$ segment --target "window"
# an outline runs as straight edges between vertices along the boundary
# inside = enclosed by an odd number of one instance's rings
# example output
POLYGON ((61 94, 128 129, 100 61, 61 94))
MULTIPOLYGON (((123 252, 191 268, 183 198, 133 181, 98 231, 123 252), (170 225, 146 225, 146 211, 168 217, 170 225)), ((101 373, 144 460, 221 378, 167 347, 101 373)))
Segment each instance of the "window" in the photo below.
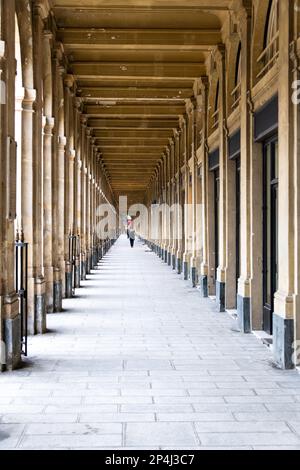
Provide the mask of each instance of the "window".
POLYGON ((258 62, 262 64, 262 68, 256 78, 260 78, 268 72, 275 64, 278 58, 279 52, 279 4, 278 0, 270 0, 267 17, 265 29, 264 45, 264 49, 261 54, 258 58, 258 62))
POLYGON ((231 94, 233 101, 232 105, 232 109, 235 109, 238 105, 240 101, 241 95, 241 41, 239 44, 236 60, 235 80, 234 87, 234 88, 231 93, 231 94))
POLYGON ((215 129, 218 127, 219 123, 219 85, 219 80, 218 80, 216 89, 215 102, 214 108, 214 112, 212 116, 213 121, 212 128, 215 129))

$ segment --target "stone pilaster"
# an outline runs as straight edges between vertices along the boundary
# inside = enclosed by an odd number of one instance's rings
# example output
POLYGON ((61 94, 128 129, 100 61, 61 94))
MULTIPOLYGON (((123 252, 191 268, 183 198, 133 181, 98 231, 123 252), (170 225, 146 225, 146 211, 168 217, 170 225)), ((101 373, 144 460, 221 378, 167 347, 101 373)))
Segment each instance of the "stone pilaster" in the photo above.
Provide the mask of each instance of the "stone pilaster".
POLYGON ((295 182, 294 165, 299 157, 298 152, 294 157, 294 136, 295 132, 294 125, 294 115, 297 111, 297 103, 293 103, 292 96, 293 66, 290 55, 290 45, 293 40, 293 22, 295 11, 291 2, 279 2, 279 121, 278 166, 279 182, 278 217, 278 286, 275 298, 273 321, 273 348, 274 360, 281 368, 288 369, 294 367, 293 354, 293 346, 295 335, 295 316, 296 312, 295 295, 295 273, 294 248, 297 237, 295 230, 295 201, 295 189, 299 184, 299 180, 295 182))
POLYGON ((253 141, 252 130, 252 117, 248 99, 251 82, 251 10, 248 4, 246 8, 242 7, 238 14, 239 20, 239 26, 243 53, 241 55, 241 99, 240 103, 241 121, 241 169, 240 173, 241 183, 241 238, 240 242, 241 258, 241 264, 240 268, 241 272, 238 284, 237 306, 239 326, 244 333, 249 333, 252 327, 251 322, 251 247, 252 242, 251 238, 252 231, 251 224, 251 161, 253 157, 251 149, 251 142, 253 141))

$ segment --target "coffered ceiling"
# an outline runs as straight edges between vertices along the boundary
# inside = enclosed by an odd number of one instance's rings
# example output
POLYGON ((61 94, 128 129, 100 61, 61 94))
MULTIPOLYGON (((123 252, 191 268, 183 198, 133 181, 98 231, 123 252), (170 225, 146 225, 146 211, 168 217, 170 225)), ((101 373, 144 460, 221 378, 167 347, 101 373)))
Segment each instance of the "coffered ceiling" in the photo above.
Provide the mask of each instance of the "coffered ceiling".
POLYGON ((229 10, 230 0, 68 0, 52 0, 52 6, 58 31, 58 39, 62 42, 69 64, 69 72, 74 75, 77 85, 77 93, 83 100, 84 112, 100 150, 110 183, 116 197, 120 194, 127 194, 132 203, 141 200, 156 166, 178 125, 179 119, 185 112, 185 101, 193 96, 193 88, 195 80, 206 73, 205 61, 209 53, 221 40, 221 26, 229 10))

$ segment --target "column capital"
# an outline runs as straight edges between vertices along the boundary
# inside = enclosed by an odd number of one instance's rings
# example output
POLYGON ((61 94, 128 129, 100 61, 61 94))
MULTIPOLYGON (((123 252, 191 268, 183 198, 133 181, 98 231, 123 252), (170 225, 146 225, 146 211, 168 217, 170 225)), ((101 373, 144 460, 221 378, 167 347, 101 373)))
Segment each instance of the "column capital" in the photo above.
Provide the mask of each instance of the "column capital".
POLYGON ((216 46, 214 53, 215 63, 216 61, 217 66, 221 64, 222 64, 223 60, 224 62, 226 49, 225 44, 221 43, 216 46))
POLYGON ((75 97, 74 100, 74 107, 78 110, 80 110, 82 106, 83 102, 82 98, 78 97, 75 97))
POLYGON ((74 149, 70 149, 68 153, 68 157, 70 162, 74 162, 76 157, 76 151, 74 149))
POLYGON ((36 101, 36 95, 37 97, 36 89, 24 88, 24 97, 22 101, 22 109, 28 111, 33 111, 34 109, 34 105, 36 101))
POLYGON ((58 136, 58 146, 60 150, 64 150, 67 142, 67 140, 65 136, 58 136))
POLYGON ((64 65, 60 63, 58 66, 58 71, 61 77, 64 77, 66 73, 66 69, 64 65))
POLYGON ((43 117, 42 125, 44 134, 48 135, 52 135, 52 131, 54 127, 55 123, 55 121, 54 117, 44 116, 43 117))
POLYGON ((80 120, 81 124, 83 128, 87 127, 87 117, 83 115, 81 115, 80 120))
POLYGON ((237 23, 240 33, 245 22, 246 21, 250 19, 252 15, 252 0, 234 0, 231 5, 232 11, 232 15, 235 22, 237 23))
POLYGON ((54 36, 53 32, 52 31, 48 29, 44 29, 43 31, 43 35, 44 39, 47 39, 49 41, 53 40, 54 36))
POLYGON ((184 116, 182 114, 179 118, 179 132, 181 133, 186 126, 186 120, 184 116))
POLYGON ((33 0, 33 13, 37 15, 39 15, 42 20, 46 19, 49 15, 50 11, 50 7, 49 2, 48 0, 33 0))
POLYGON ((71 89, 73 86, 75 82, 74 76, 71 74, 66 74, 64 78, 64 85, 69 89, 71 89))
POLYGON ((186 100, 186 112, 189 117, 192 113, 193 113, 195 109, 197 104, 196 99, 197 98, 193 97, 186 100))

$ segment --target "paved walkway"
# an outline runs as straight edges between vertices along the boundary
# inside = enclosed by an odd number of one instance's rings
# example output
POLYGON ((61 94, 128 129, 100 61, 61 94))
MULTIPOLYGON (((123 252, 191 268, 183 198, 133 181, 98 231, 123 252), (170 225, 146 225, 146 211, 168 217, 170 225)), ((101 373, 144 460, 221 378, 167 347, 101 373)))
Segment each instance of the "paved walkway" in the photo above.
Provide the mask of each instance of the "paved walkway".
POLYGON ((300 448, 300 376, 295 372, 283 372, 272 367, 270 351, 252 335, 243 335, 237 332, 233 321, 228 315, 216 312, 212 301, 203 298, 158 258, 139 242, 133 250, 129 248, 126 237, 121 238, 77 293, 78 298, 65 301, 65 313, 48 316, 49 334, 30 339, 29 352, 30 356, 22 370, 0 376, 0 449, 18 448, 23 449, 77 449, 82 448, 171 449, 224 448, 229 449, 300 448))

